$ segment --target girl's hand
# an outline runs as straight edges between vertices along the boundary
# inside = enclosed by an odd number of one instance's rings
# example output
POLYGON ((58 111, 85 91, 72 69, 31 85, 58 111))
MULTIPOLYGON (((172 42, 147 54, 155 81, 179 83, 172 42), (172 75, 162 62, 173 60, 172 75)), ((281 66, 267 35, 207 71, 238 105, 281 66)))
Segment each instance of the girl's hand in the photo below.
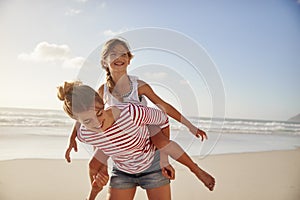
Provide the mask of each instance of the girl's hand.
POLYGON ((78 151, 77 147, 77 143, 75 139, 70 139, 68 148, 67 149, 65 153, 65 159, 68 160, 66 161, 70 163, 71 161, 70 153, 74 147, 74 151, 76 152, 78 151))
POLYGON ((202 140, 207 139, 207 137, 206 133, 202 130, 197 128, 198 127, 193 126, 193 127, 189 129, 191 133, 192 132, 198 139, 201 135, 201 141, 204 141, 202 140))

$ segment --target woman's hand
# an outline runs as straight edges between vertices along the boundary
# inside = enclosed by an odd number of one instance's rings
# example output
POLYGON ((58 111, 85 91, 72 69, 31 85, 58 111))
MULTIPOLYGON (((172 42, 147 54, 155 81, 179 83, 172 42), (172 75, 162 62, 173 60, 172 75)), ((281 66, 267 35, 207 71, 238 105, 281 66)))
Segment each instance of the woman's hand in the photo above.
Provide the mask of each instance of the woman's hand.
POLYGON ((95 200, 98 194, 103 188, 107 183, 109 179, 109 175, 108 175, 107 171, 103 170, 99 170, 99 172, 95 175, 93 177, 94 179, 92 183, 92 187, 88 197, 87 200, 95 200))
POLYGON ((168 165, 164 165, 161 169, 162 169, 162 172, 163 176, 164 176, 169 179, 172 180, 176 179, 175 178, 175 170, 170 164, 166 164, 168 165))
POLYGON ((101 191, 104 185, 105 186, 108 182, 109 178, 109 174, 108 176, 107 172, 103 171, 99 171, 96 175, 93 176, 94 180, 92 184, 92 188, 97 191, 98 190, 100 190, 101 191))

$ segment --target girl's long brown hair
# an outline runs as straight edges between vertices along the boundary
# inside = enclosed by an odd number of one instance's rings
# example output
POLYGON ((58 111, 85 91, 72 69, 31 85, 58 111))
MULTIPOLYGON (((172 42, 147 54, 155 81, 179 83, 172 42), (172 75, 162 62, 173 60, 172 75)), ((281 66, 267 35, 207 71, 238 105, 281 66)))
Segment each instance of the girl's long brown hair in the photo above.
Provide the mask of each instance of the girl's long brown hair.
POLYGON ((133 54, 130 52, 130 48, 128 44, 125 39, 121 38, 114 38, 109 40, 104 44, 104 45, 102 49, 101 56, 101 62, 102 68, 106 70, 106 83, 110 91, 112 92, 115 86, 115 82, 114 82, 106 60, 111 50, 117 45, 121 45, 126 49, 130 60, 133 58, 133 54))

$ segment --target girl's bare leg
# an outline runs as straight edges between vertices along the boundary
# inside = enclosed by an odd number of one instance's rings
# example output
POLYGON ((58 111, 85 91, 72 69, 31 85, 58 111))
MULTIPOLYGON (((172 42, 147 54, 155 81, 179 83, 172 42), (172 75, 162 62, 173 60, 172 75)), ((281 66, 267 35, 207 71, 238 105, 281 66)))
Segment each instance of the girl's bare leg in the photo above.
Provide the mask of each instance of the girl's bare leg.
POLYGON ((94 157, 93 156, 89 163, 89 173, 91 184, 92 184, 94 179, 93 177, 97 174, 101 167, 102 167, 103 163, 102 164, 99 160, 94 157))
POLYGON ((107 164, 108 156, 105 155, 102 151, 98 149, 93 149, 95 150, 95 154, 94 155, 89 162, 89 173, 91 184, 93 184, 95 174, 96 176, 98 172, 101 171, 106 174, 108 175, 107 170, 107 164))
POLYGON ((215 179, 209 174, 203 170, 195 163, 193 161, 190 157, 177 143, 170 140, 166 137, 164 135, 162 132, 167 131, 169 131, 169 128, 166 128, 160 131, 157 126, 148 126, 152 136, 151 135, 151 140, 158 149, 162 152, 171 156, 171 157, 190 169, 197 177, 200 181, 202 181, 207 188, 212 191, 215 185, 215 179), (155 133, 157 134, 152 134, 155 133))
POLYGON ((209 174, 203 170, 199 167, 197 167, 199 168, 192 172, 197 176, 198 179, 202 181, 205 186, 211 191, 215 190, 214 189, 215 183, 215 179, 209 174))
POLYGON ((151 140, 156 147, 163 153, 170 155, 174 160, 176 160, 187 167, 192 171, 195 171, 198 167, 192 160, 185 152, 177 143, 170 140, 165 136, 164 132, 169 132, 169 127, 165 128, 162 130, 158 129, 160 128, 156 126, 148 126, 149 129, 151 133, 151 140))
POLYGON ((90 191, 88 200, 94 200, 98 194, 103 188, 107 183, 109 179, 109 176, 107 170, 107 161, 108 157, 101 151, 96 149, 97 152, 95 154, 91 159, 89 163, 89 174, 91 185, 91 191, 90 191), (97 178, 97 182, 96 180, 97 178))

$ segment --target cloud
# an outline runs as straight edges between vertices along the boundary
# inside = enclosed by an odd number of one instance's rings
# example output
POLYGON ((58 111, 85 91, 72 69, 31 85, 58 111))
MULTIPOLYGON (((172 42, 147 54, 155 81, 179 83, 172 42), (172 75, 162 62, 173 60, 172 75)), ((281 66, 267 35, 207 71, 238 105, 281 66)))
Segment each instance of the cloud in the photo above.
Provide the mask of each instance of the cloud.
POLYGON ((146 78, 152 79, 156 79, 158 80, 167 78, 168 74, 165 72, 145 72, 144 74, 146 78))
POLYGON ((62 65, 63 68, 75 68, 79 69, 84 63, 86 59, 82 57, 73 57, 75 58, 67 59, 65 60, 62 65))
POLYGON ((65 15, 70 16, 74 16, 79 14, 83 11, 78 9, 73 9, 72 8, 68 9, 65 13, 65 15))
MULTIPOLYGON (((82 9, 79 9, 69 8, 65 13, 66 16, 72 16, 70 17, 78 15, 83 12, 84 12, 84 8, 82 11, 82 9)), ((100 2, 99 5, 98 3, 96 7, 100 9, 105 9, 107 5, 106 2, 102 1, 104 2, 100 2)), ((79 7, 83 8, 82 6, 84 4, 89 0, 76 0, 77 2, 81 4, 79 7)))
POLYGON ((109 29, 110 30, 106 30, 103 32, 104 36, 109 37, 113 37, 124 32, 128 31, 130 29, 126 28, 123 28, 125 29, 122 29, 118 31, 113 31, 109 29))
POLYGON ((180 85, 190 85, 189 81, 184 79, 181 79, 179 82, 180 85))
POLYGON ((71 57, 71 50, 69 46, 64 44, 62 45, 54 44, 50 44, 44 41, 37 44, 37 45, 31 53, 23 53, 19 54, 18 59, 25 61, 32 62, 58 62, 62 63, 62 67, 67 68, 78 68, 84 63, 85 59, 82 57, 71 57))
POLYGON ((70 55, 70 48, 66 45, 48 44, 50 43, 43 41, 45 42, 40 42, 31 53, 21 53, 18 57, 18 59, 22 60, 33 61, 49 61, 62 60, 67 59, 70 55))

